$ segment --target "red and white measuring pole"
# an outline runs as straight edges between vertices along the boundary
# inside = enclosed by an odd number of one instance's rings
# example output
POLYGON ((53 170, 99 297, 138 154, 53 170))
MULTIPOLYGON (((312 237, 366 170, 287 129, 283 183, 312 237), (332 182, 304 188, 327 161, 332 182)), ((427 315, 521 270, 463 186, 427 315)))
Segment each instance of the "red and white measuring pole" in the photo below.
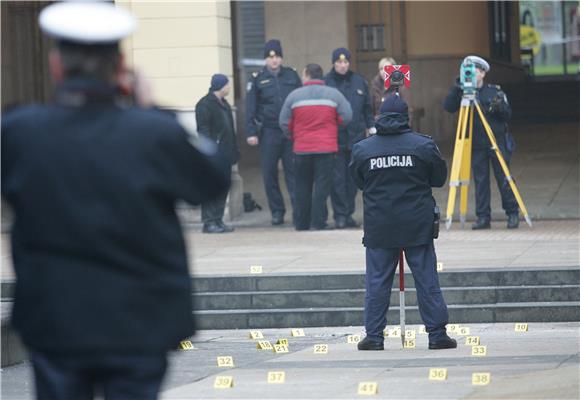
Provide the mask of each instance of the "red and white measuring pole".
POLYGON ((400 298, 400 320, 401 338, 402 344, 404 347, 405 339, 405 294, 404 287, 405 289, 404 280, 404 254, 403 249, 400 249, 399 256, 399 282, 400 292, 399 290, 400 298))

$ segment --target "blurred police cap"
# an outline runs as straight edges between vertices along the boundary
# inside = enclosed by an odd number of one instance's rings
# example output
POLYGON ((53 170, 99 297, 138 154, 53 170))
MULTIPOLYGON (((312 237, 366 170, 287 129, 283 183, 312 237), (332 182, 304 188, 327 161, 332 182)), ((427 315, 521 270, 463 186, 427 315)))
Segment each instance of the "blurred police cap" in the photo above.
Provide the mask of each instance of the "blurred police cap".
POLYGON ((135 31, 137 24, 135 17, 129 12, 110 3, 99 1, 67 1, 50 5, 44 8, 39 15, 39 24, 42 31, 47 35, 59 41, 68 42, 83 45, 102 45, 115 44, 135 31))
POLYGON ((482 58, 478 56, 474 55, 470 55, 470 56, 465 57, 464 61, 469 60, 478 68, 486 72, 489 72, 490 68, 490 66, 488 62, 482 58))

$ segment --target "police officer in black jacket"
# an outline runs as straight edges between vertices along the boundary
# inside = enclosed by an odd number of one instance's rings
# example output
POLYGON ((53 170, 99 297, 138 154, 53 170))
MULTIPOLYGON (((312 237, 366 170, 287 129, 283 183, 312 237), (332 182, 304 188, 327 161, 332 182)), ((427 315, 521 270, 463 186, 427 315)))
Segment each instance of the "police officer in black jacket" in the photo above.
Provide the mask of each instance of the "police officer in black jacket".
POLYGON ((357 345, 360 350, 383 350, 383 332, 387 323, 386 318, 392 285, 400 249, 404 250, 406 258, 414 277, 420 314, 429 335, 429 349, 456 348, 456 342, 447 336, 445 327, 448 321, 447 308, 440 289, 436 268, 437 261, 433 242, 434 232, 434 201, 431 188, 444 186, 448 170, 434 142, 430 137, 413 132, 409 126, 407 104, 397 95, 387 97, 382 105, 380 114, 376 122, 377 134, 354 144, 350 169, 358 188, 363 191, 364 209, 364 234, 363 243, 366 248, 366 290, 364 319, 367 337, 357 345))
POLYGON ((358 223, 352 217, 355 210, 355 200, 357 192, 356 186, 348 170, 348 166, 351 158, 351 151, 354 144, 365 137, 374 126, 371 97, 367 82, 362 75, 354 72, 350 69, 351 54, 347 48, 338 48, 333 51, 332 56, 333 69, 326 75, 325 80, 326 85, 336 88, 341 92, 350 103, 352 111, 352 120, 348 125, 339 127, 339 133, 338 138, 339 150, 336 156, 333 168, 333 184, 331 194, 331 199, 336 229, 342 229, 349 227, 357 227, 358 223))
MULTIPOLYGON (((230 93, 230 84, 227 76, 220 74, 214 74, 211 79, 211 85, 208 94, 201 99, 196 105, 195 112, 198 133, 205 135, 217 143, 218 147, 231 166, 237 163, 239 159, 239 152, 237 144, 233 117, 231 108, 225 97, 230 93)), ((223 233, 232 232, 234 229, 223 222, 223 218, 227 196, 227 193, 214 200, 202 204, 203 233, 223 233)))
MULTIPOLYGON (((514 229, 519 227, 519 220, 518 205, 514 195, 493 149, 478 113, 475 112, 474 119, 472 145, 472 162, 473 178, 475 183, 476 211, 477 221, 472 225, 472 229, 487 229, 491 228, 490 187, 490 178, 489 167, 491 163, 502 201, 502 206, 508 218, 507 228, 514 229)), ((500 150, 508 166, 515 146, 513 138, 507 131, 507 123, 511 117, 511 110, 505 94, 498 85, 484 83, 485 74, 490 70, 489 64, 479 56, 467 56, 476 65, 477 91, 477 98, 493 133, 500 150)), ((463 91, 456 80, 445 99, 443 106, 446 111, 454 113, 459 110, 463 91)))
POLYGON ((1 130, 1 194, 14 209, 15 219, 11 234, 12 252, 16 281, 12 322, 27 347, 35 377, 37 397, 41 399, 91 399, 99 392, 107 399, 156 399, 167 365, 166 354, 194 332, 191 304, 191 282, 182 230, 174 207, 179 199, 198 205, 227 192, 230 177, 229 164, 219 157, 215 145, 209 139, 190 141, 185 131, 169 113, 127 105, 120 97, 117 85, 124 70, 118 42, 133 31, 136 21, 131 14, 109 3, 68 2, 49 5, 39 14, 42 31, 59 40, 50 54, 51 73, 59 86, 54 104, 28 106, 3 115, 1 130))
POLYGON ((279 126, 278 120, 283 103, 290 92, 303 85, 295 70, 282 66, 282 49, 279 40, 272 39, 265 44, 264 55, 266 66, 258 73, 253 74, 252 78, 248 85, 248 91, 246 97, 246 127, 247 143, 252 146, 259 145, 262 175, 269 206, 272 216, 272 225, 283 225, 286 210, 278 179, 278 163, 281 158, 283 164, 285 180, 292 204, 294 204, 294 156, 292 150, 292 143, 283 133, 279 126))

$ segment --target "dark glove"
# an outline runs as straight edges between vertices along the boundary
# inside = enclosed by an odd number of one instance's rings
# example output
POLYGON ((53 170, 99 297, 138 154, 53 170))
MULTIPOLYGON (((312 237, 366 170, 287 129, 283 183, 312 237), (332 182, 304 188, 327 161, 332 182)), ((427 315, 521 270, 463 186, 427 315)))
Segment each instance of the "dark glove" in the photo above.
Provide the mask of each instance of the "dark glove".
POLYGON ((488 108, 488 112, 491 114, 499 114, 505 111, 505 94, 501 91, 499 91, 491 100, 488 108))

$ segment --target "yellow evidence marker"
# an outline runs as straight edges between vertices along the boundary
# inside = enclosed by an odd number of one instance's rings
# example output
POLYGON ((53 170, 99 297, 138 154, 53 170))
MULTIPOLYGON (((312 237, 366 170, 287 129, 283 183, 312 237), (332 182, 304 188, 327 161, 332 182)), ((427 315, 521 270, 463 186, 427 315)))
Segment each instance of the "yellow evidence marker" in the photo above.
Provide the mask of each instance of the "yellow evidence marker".
POLYGON ((360 395, 374 395, 378 394, 378 383, 376 382, 360 382, 358 386, 358 392, 356 392, 360 395))
POLYGON ((491 379, 491 374, 489 373, 473 373, 472 376, 472 385, 486 385, 490 383, 491 379))
POLYGON ((482 345, 472 346, 472 356, 486 356, 486 346, 482 345))
POLYGON ((526 323, 516 323, 514 328, 515 332, 527 332, 528 330, 528 324, 526 323))
POLYGON ((217 359, 217 366, 220 367, 234 367, 233 357, 229 356, 218 356, 217 359))
POLYGON ((436 271, 439 272, 443 271, 443 263, 441 262, 437 262, 436 271))
POLYGON ((292 329, 291 332, 291 336, 294 337, 305 337, 305 334, 303 329, 299 328, 300 329, 292 329))
POLYGON ((283 338, 276 340, 276 344, 283 345, 284 345, 288 346, 289 344, 288 339, 283 338))
POLYGON ((429 371, 429 380, 435 380, 439 381, 446 380, 447 378, 447 369, 445 368, 431 368, 429 371))
POLYGON ((391 329, 388 334, 388 337, 393 338, 400 338, 401 334, 401 330, 400 327, 396 327, 396 328, 391 329))
POLYGON ((453 333, 457 333, 460 327, 459 324, 448 324, 446 327, 448 332, 453 333))
POLYGON ((412 338, 414 339, 405 339, 403 347, 406 348, 415 348, 416 346, 416 339, 412 338))
POLYGON ((250 274, 262 274, 263 272, 263 267, 260 265, 253 265, 251 266, 250 267, 250 274))
POLYGON ((359 343, 361 340, 361 336, 359 335, 348 335, 347 338, 347 343, 354 344, 359 343))
POLYGON ((289 349, 287 345, 285 345, 275 344, 273 347, 273 352, 278 354, 285 353, 289 353, 289 349))
POLYGON ((329 349, 328 348, 328 344, 315 344, 314 347, 313 353, 316 354, 327 354, 329 349))
POLYGON ((196 349, 190 340, 184 340, 186 341, 181 341, 179 346, 179 350, 191 350, 196 349))
POLYGON ((408 339, 416 339, 416 331, 412 329, 408 329, 410 330, 405 330, 405 338, 408 339))
POLYGON ((419 328, 419 334, 427 334, 426 327, 423 325, 422 324, 419 328))
POLYGON ((263 341, 258 341, 256 347, 257 349, 262 350, 273 350, 272 344, 269 341, 265 340, 263 341))
POLYGON ((214 388, 220 389, 231 388, 234 386, 233 376, 216 376, 214 383, 214 388))
POLYGON ((465 341, 465 345, 472 346, 476 346, 480 345, 480 337, 478 336, 467 336, 465 341))
POLYGON ((457 331, 456 333, 462 336, 466 336, 470 334, 470 328, 468 327, 460 327, 457 331))
POLYGON ((256 339, 263 339, 264 337, 261 331, 257 330, 252 330, 254 331, 250 331, 249 336, 250 338, 255 340, 256 339))
POLYGON ((285 382, 285 372, 283 371, 269 371, 267 377, 267 383, 272 384, 281 384, 285 382))

